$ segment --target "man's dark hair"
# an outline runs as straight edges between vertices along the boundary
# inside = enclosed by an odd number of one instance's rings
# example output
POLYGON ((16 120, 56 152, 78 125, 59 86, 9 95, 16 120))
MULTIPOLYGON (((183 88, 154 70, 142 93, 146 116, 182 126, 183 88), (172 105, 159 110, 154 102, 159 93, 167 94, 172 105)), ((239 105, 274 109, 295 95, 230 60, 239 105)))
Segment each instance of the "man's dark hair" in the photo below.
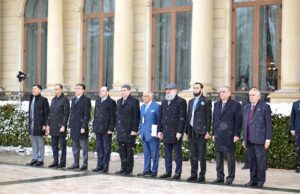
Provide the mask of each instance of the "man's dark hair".
POLYGON ((63 91, 63 85, 59 83, 58 83, 56 84, 55 85, 55 86, 59 86, 61 90, 62 89, 63 91))
POLYGON ((31 87, 36 87, 40 89, 41 90, 42 90, 42 86, 39 84, 35 84, 31 87))
POLYGON ((126 88, 127 90, 131 90, 131 86, 129 84, 125 84, 120 87, 122 88, 126 88))
POLYGON ((109 92, 109 90, 108 86, 101 86, 104 87, 108 90, 106 91, 109 92))
POLYGON ((84 91, 86 88, 86 86, 85 85, 81 83, 77 83, 76 86, 81 86, 83 89, 84 91))
POLYGON ((196 84, 200 85, 200 88, 203 89, 203 84, 199 82, 195 82, 194 85, 198 85, 196 84))

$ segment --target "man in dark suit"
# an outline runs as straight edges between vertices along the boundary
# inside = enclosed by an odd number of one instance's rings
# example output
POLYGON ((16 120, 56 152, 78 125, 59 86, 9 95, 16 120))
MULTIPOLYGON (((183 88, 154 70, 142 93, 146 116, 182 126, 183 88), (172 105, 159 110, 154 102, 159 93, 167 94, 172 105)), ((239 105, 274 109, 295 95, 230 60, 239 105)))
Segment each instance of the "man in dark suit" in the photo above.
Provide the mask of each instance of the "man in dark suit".
POLYGON ((290 126, 291 134, 294 136, 296 136, 296 141, 297 159, 297 164, 296 173, 300 173, 300 100, 297 101, 292 104, 292 108, 290 120, 290 126))
POLYGON ((111 99, 109 95, 109 91, 108 87, 104 86, 100 90, 99 97, 96 101, 95 106, 94 118, 93 127, 94 132, 96 135, 96 146, 98 159, 97 162, 97 167, 92 171, 97 172, 103 171, 105 173, 107 173, 109 169, 110 156, 111 152, 112 136, 115 126, 116 118, 116 102, 112 99, 111 99))
POLYGON ((271 111, 270 106, 260 99, 261 94, 259 90, 253 87, 249 92, 249 96, 250 104, 245 105, 243 108, 243 145, 247 150, 249 155, 250 165, 250 181, 244 186, 252 186, 263 187, 266 179, 266 150, 269 146, 271 141, 272 134, 272 130, 271 111))
POLYGON ((212 104, 210 100, 203 95, 203 84, 196 82, 193 86, 193 92, 194 98, 189 101, 188 106, 188 110, 186 126, 186 133, 188 134, 190 155, 191 171, 191 176, 186 180, 190 182, 196 181, 199 182, 205 182, 206 166, 206 149, 207 141, 210 137, 209 133, 211 125, 211 116, 212 112, 211 108, 212 104), (198 177, 198 164, 200 160, 200 165, 201 169, 198 177))
POLYGON ((88 97, 84 95, 85 87, 85 85, 81 83, 77 83, 75 89, 75 96, 72 100, 70 116, 69 123, 70 132, 72 141, 72 150, 74 158, 74 162, 68 169, 79 169, 80 147, 83 151, 83 164, 80 169, 81 170, 87 170, 88 166, 88 140, 89 130, 88 126, 90 118, 91 105, 91 101, 88 97))
POLYGON ((32 95, 30 96, 29 111, 29 134, 31 139, 32 147, 32 159, 30 163, 27 163, 27 165, 33 166, 43 166, 44 164, 44 137, 47 124, 49 109, 49 104, 47 99, 41 95, 42 88, 41 85, 36 84, 32 88, 32 95))
POLYGON ((134 155, 135 139, 137 135, 140 118, 140 112, 139 101, 130 95, 131 89, 130 85, 124 84, 126 85, 121 86, 121 94, 122 98, 117 101, 117 124, 116 122, 117 139, 119 147, 119 151, 121 162, 121 169, 115 173, 117 174, 130 175, 132 172, 134 164, 134 160, 133 155, 134 155))
POLYGON ((157 125, 159 117, 160 111, 160 105, 157 103, 153 101, 153 93, 151 92, 143 92, 143 99, 144 103, 141 107, 141 120, 139 130, 140 136, 143 142, 144 158, 144 168, 143 172, 138 174, 138 176, 148 176, 155 177, 157 176, 159 156, 159 140, 157 137, 157 125), (151 157, 152 159, 152 170, 151 167, 151 157))
POLYGON ((214 104, 213 119, 213 140, 215 141, 216 155, 216 161, 217 179, 212 183, 224 183, 224 155, 228 156, 227 157, 228 173, 225 184, 230 185, 233 181, 235 177, 235 144, 239 139, 240 135, 240 131, 242 127, 242 108, 240 103, 232 99, 231 98, 231 92, 229 87, 222 86, 219 91, 220 100, 214 104))
POLYGON ((182 98, 177 95, 177 87, 174 83, 170 83, 165 87, 166 95, 164 100, 162 101, 160 113, 160 117, 158 121, 158 137, 162 140, 164 144, 165 164, 165 173, 160 176, 160 178, 167 178, 171 177, 172 173, 172 152, 174 149, 176 167, 174 176, 171 178, 176 180, 181 178, 182 168, 182 149, 181 151, 182 143, 182 136, 184 132, 185 123, 186 117, 186 111, 187 107, 186 100, 182 98))
POLYGON ((64 168, 66 165, 66 135, 67 123, 69 118, 70 108, 70 104, 68 98, 64 96, 63 92, 63 88, 62 84, 56 84, 54 87, 55 96, 52 100, 51 102, 49 118, 47 130, 47 134, 50 131, 52 147, 54 162, 48 167, 52 168, 56 167, 57 168, 64 168), (59 146, 60 144, 61 152, 61 156, 60 160, 58 159, 59 153, 59 146))

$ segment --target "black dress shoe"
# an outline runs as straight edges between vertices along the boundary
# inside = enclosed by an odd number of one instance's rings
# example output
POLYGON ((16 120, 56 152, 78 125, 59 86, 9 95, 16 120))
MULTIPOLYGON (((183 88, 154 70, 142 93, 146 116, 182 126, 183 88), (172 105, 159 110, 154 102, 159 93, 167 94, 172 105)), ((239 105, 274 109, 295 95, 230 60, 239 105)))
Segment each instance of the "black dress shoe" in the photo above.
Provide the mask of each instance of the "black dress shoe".
POLYGON ((37 164, 37 161, 32 159, 31 162, 30 162, 25 165, 29 166, 33 166, 36 162, 37 164))
POLYGON ((199 177, 196 182, 201 183, 205 182, 205 177, 199 177))
POLYGON ((127 176, 132 174, 132 171, 126 171, 124 172, 120 175, 124 175, 127 176))
POLYGON ((79 169, 79 165, 77 165, 73 164, 73 165, 67 168, 68 169, 79 169))
POLYGON ((255 182, 250 181, 244 185, 248 187, 251 186, 257 186, 257 183, 255 182))
POLYGON ((115 172, 115 174, 121 174, 125 172, 125 169, 120 169, 120 170, 115 172))
POLYGON ((56 163, 53 163, 47 167, 51 168, 58 168, 58 164, 56 163))
POLYGON ((146 175, 150 176, 151 175, 151 171, 146 172, 138 173, 137 176, 148 176, 146 175))
POLYGON ((258 182, 256 186, 259 188, 262 188, 264 184, 265 183, 260 183, 258 182))
POLYGON ((44 164, 44 162, 43 161, 39 161, 35 163, 34 166, 43 166, 44 164))
POLYGON ((232 185, 232 181, 228 181, 228 180, 224 183, 227 185, 232 185))
POLYGON ((88 166, 86 165, 82 165, 80 169, 78 170, 83 170, 81 171, 86 170, 88 169, 88 166))
POLYGON ((216 180, 211 183, 213 184, 217 184, 224 183, 224 179, 216 179, 216 180))
POLYGON ((157 177, 157 172, 152 172, 150 176, 153 177, 157 177))
POLYGON ((65 168, 67 166, 64 164, 60 164, 56 167, 59 168, 65 168))
POLYGON ((92 170, 94 172, 99 172, 103 170, 103 168, 97 167, 92 170))
POLYGON ((104 173, 108 173, 109 169, 108 171, 108 168, 104 168, 102 172, 104 173))
POLYGON ((165 173, 161 175, 158 177, 164 179, 166 178, 170 178, 171 177, 171 173, 165 173))
POLYGON ((187 182, 195 182, 197 179, 197 177, 195 176, 191 176, 187 178, 187 182))
POLYGON ((176 174, 170 179, 174 180, 178 180, 182 177, 181 176, 180 174, 176 174))

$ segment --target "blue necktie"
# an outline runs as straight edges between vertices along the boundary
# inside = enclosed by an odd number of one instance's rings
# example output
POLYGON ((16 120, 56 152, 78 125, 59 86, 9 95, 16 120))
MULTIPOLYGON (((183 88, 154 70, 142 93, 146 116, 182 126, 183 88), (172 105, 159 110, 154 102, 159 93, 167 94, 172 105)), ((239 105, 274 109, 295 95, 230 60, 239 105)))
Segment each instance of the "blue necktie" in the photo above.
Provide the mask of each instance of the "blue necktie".
POLYGON ((193 103, 192 114, 190 122, 190 124, 193 128, 194 115, 194 112, 197 104, 199 100, 199 98, 195 98, 193 103))

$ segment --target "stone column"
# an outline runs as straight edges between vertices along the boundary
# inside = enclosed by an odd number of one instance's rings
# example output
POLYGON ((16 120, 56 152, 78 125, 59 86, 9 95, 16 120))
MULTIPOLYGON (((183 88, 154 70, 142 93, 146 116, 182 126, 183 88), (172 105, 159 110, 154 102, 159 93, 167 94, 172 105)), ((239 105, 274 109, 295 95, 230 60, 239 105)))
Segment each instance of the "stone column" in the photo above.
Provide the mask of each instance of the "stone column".
POLYGON ((114 29, 115 27, 114 38, 114 65, 113 86, 114 90, 119 90, 121 85, 125 83, 132 85, 132 79, 133 57, 133 39, 134 35, 133 24, 134 23, 133 16, 133 0, 115 0, 115 24, 114 29))
POLYGON ((300 6, 300 0, 283 0, 282 3, 282 49, 281 72, 281 89, 269 95, 271 102, 294 101, 300 98, 300 75, 299 77, 300 69, 300 57, 299 53, 300 37, 299 35, 300 31, 300 22, 299 24, 300 17, 300 13, 298 9, 300 6))
POLYGON ((48 25, 47 48, 47 87, 48 89, 52 89, 55 83, 63 83, 64 79, 63 78, 64 56, 64 52, 63 43, 64 45, 63 36, 64 36, 63 31, 63 2, 65 1, 59 0, 51 0, 49 1, 48 2, 48 25))
POLYGON ((204 84, 204 88, 206 92, 212 91, 212 77, 213 55, 213 0, 193 0, 192 25, 192 36, 191 40, 192 44, 191 49, 191 84, 197 81, 204 84))

